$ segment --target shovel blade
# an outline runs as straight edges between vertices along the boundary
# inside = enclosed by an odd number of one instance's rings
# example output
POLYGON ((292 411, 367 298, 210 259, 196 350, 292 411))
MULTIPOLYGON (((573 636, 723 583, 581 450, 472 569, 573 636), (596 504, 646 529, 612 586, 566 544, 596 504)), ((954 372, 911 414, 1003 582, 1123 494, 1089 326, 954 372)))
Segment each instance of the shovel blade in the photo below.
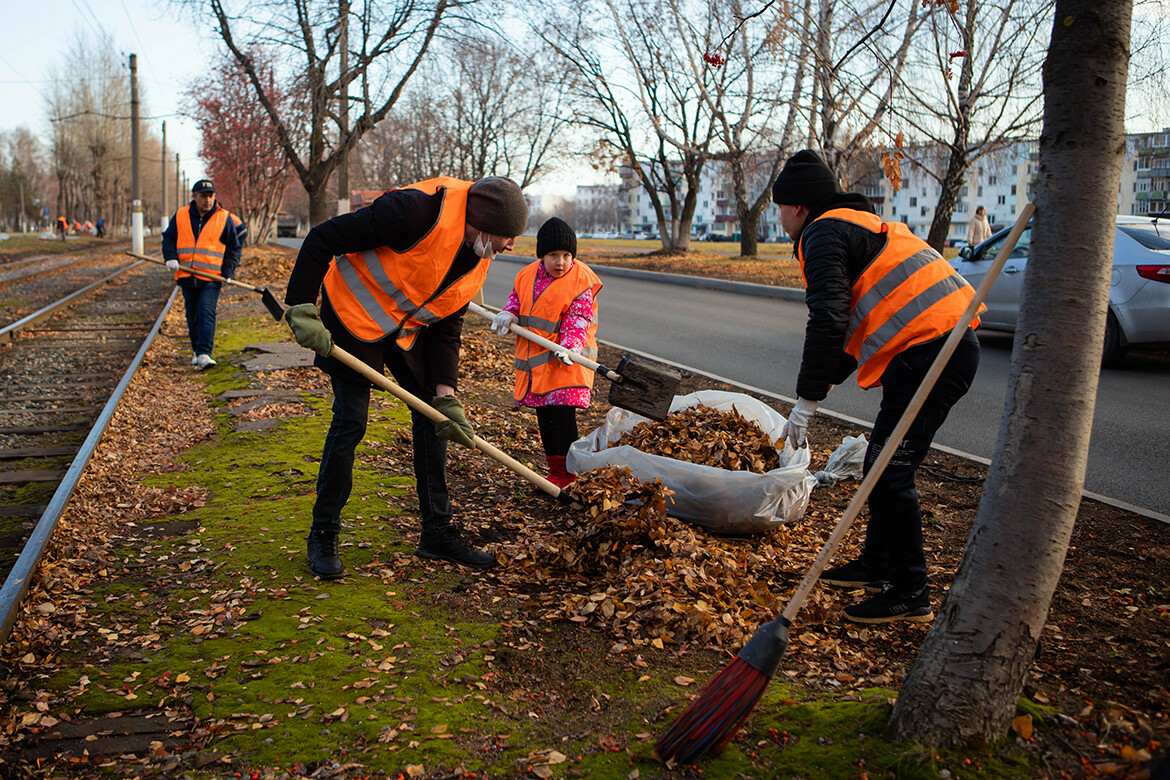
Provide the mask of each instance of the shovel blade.
POLYGON ((672 369, 658 368, 639 362, 632 355, 624 355, 615 371, 622 377, 622 381, 611 383, 608 400, 610 404, 658 421, 665 420, 680 383, 682 377, 672 369))
POLYGON ((273 317, 278 322, 283 318, 284 312, 284 308, 269 289, 265 287, 261 291, 262 302, 273 317))

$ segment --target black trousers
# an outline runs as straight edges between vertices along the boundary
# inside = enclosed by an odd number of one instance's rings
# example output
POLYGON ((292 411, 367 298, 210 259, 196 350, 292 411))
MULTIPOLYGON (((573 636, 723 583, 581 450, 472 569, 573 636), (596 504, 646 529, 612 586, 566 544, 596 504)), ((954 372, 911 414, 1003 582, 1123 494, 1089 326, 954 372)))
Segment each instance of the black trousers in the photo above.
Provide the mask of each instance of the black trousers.
POLYGON ((562 456, 566 455, 572 443, 579 437, 576 413, 576 407, 555 405, 535 408, 540 433, 544 450, 546 456, 562 456))
MULTIPOLYGON (((875 572, 883 572, 897 591, 915 594, 928 583, 922 537, 921 514, 915 482, 917 470, 951 408, 969 389, 978 368, 980 347, 974 332, 968 329, 874 488, 868 500, 869 515, 862 561, 875 572)), ((891 361, 881 378, 883 392, 882 401, 865 457, 864 468, 867 474, 945 342, 943 337, 905 350, 891 361)))
MULTIPOLYGON (((326 437, 317 480, 317 495, 313 510, 312 529, 340 530, 340 515, 352 491, 355 450, 366 433, 371 388, 368 383, 353 382, 344 377, 332 376, 334 397, 332 421, 326 437)), ((446 441, 436 435, 434 425, 428 418, 411 410, 413 461, 423 534, 437 531, 450 524, 452 511, 446 478, 446 441)), ((427 399, 432 397, 434 389, 419 388, 409 371, 403 371, 400 366, 389 365, 397 382, 414 395, 427 399)))

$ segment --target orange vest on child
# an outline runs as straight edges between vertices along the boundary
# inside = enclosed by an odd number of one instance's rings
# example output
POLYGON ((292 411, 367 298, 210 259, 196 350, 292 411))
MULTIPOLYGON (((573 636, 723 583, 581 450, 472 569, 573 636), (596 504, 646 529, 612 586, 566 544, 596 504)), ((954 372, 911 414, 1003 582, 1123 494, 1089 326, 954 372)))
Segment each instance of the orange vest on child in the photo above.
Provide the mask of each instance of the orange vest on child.
MULTIPOLYGON (((557 341, 562 321, 573 301, 587 290, 592 290, 595 297, 602 285, 595 273, 580 261, 576 261, 565 275, 552 281, 535 299, 535 283, 542 260, 538 260, 520 271, 515 280, 515 289, 521 306, 517 324, 553 341, 557 341)), ((514 392, 515 400, 520 401, 529 393, 544 395, 555 390, 577 387, 592 388, 594 371, 579 364, 565 365, 548 349, 517 335, 514 364, 516 370, 514 392)), ((597 301, 594 296, 592 320, 586 332, 586 343, 580 352, 585 357, 596 360, 597 301)))

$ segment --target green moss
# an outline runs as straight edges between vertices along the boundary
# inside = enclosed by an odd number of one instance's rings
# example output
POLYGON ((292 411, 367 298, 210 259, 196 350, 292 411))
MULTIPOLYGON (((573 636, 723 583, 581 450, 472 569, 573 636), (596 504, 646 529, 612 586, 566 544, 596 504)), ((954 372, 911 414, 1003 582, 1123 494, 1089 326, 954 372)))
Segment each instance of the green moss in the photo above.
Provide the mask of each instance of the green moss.
MULTIPOLYGON (((199 485, 207 490, 207 505, 158 522, 198 520, 198 531, 112 551, 118 558, 156 563, 163 575, 145 582, 126 578, 91 586, 94 602, 87 617, 86 651, 62 658, 69 669, 44 682, 48 690, 77 692, 78 717, 183 704, 215 735, 210 747, 235 756, 243 768, 271 768, 327 760, 362 764, 361 774, 394 776, 408 764, 467 769, 491 777, 526 776, 529 752, 556 749, 569 759, 552 767, 553 775, 625 780, 636 767, 644 779, 673 775, 652 758, 653 742, 669 726, 665 711, 696 691, 674 684, 674 675, 706 673, 675 666, 677 658, 659 650, 653 675, 605 658, 608 643, 583 630, 596 644, 593 665, 574 668, 575 629, 564 623, 528 626, 558 637, 564 647, 520 651, 497 623, 503 611, 456 610, 444 595, 459 591, 466 576, 443 567, 420 568, 395 554, 411 552, 414 521, 399 524, 396 498, 412 486, 411 474, 388 474, 374 466, 382 451, 378 442, 409 437, 409 414, 400 404, 377 402, 371 410, 369 433, 358 454, 353 493, 346 511, 342 550, 348 576, 326 584, 312 579, 304 563, 304 537, 310 521, 320 451, 329 421, 327 398, 304 394, 315 415, 292 418, 265 432, 236 432, 229 414, 219 415, 215 439, 182 454, 185 470, 144 478, 156 487, 199 485)), ((919 750, 887 739, 891 692, 880 689, 803 699, 777 681, 766 691, 746 726, 721 755, 701 762, 706 777, 860 777, 936 778, 943 767, 970 778, 1027 777, 1026 767, 999 758, 981 757, 982 766, 962 763, 969 755, 919 750)), ((249 343, 284 337, 275 322, 235 319, 222 330, 220 365, 196 374, 213 400, 225 389, 245 386, 230 358, 249 343)))

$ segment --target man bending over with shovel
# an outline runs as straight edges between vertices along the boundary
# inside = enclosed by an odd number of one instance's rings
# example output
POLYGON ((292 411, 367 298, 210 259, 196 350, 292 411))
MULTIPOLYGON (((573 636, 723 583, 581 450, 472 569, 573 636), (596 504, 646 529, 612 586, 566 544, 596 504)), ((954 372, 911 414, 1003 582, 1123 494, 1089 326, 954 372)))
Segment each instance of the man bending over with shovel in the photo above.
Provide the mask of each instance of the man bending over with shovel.
MULTIPOLYGON (((883 223, 863 194, 839 192, 835 175, 813 151, 803 150, 790 157, 773 186, 773 201, 779 205, 781 224, 793 241, 804 278, 809 315, 796 391, 799 398, 781 434, 796 447, 804 443, 807 426, 818 405, 832 386, 845 380, 857 368, 857 382, 864 390, 881 385, 884 392, 864 461, 867 475, 953 328, 958 324, 976 291, 938 253, 901 223, 883 223)), ((933 618, 922 539, 921 516, 915 484, 916 471, 952 406, 968 391, 979 363, 979 342, 969 327, 883 473, 878 477, 868 501, 870 516, 861 558, 824 571, 819 581, 834 586, 876 591, 876 595, 845 609, 845 617, 855 623, 878 623, 902 620, 925 623, 933 618)))
POLYGON ((412 409, 413 462, 421 517, 421 533, 416 555, 476 568, 491 568, 496 559, 467 542, 453 523, 446 478, 446 440, 474 447, 473 431, 455 394, 464 311, 482 286, 494 254, 510 250, 527 225, 527 205, 517 183, 503 177, 488 177, 472 183, 451 178, 431 179, 384 193, 371 206, 330 219, 312 229, 303 243, 287 287, 285 319, 300 344, 318 353, 314 363, 330 375, 334 394, 333 415, 321 458, 307 552, 310 571, 324 579, 338 579, 344 570, 339 554, 340 514, 350 495, 355 451, 366 431, 371 384, 351 369, 327 356, 335 343, 378 371, 385 365, 403 389, 425 399, 451 419, 438 425, 412 409), (321 289, 320 312, 315 302, 321 289))

